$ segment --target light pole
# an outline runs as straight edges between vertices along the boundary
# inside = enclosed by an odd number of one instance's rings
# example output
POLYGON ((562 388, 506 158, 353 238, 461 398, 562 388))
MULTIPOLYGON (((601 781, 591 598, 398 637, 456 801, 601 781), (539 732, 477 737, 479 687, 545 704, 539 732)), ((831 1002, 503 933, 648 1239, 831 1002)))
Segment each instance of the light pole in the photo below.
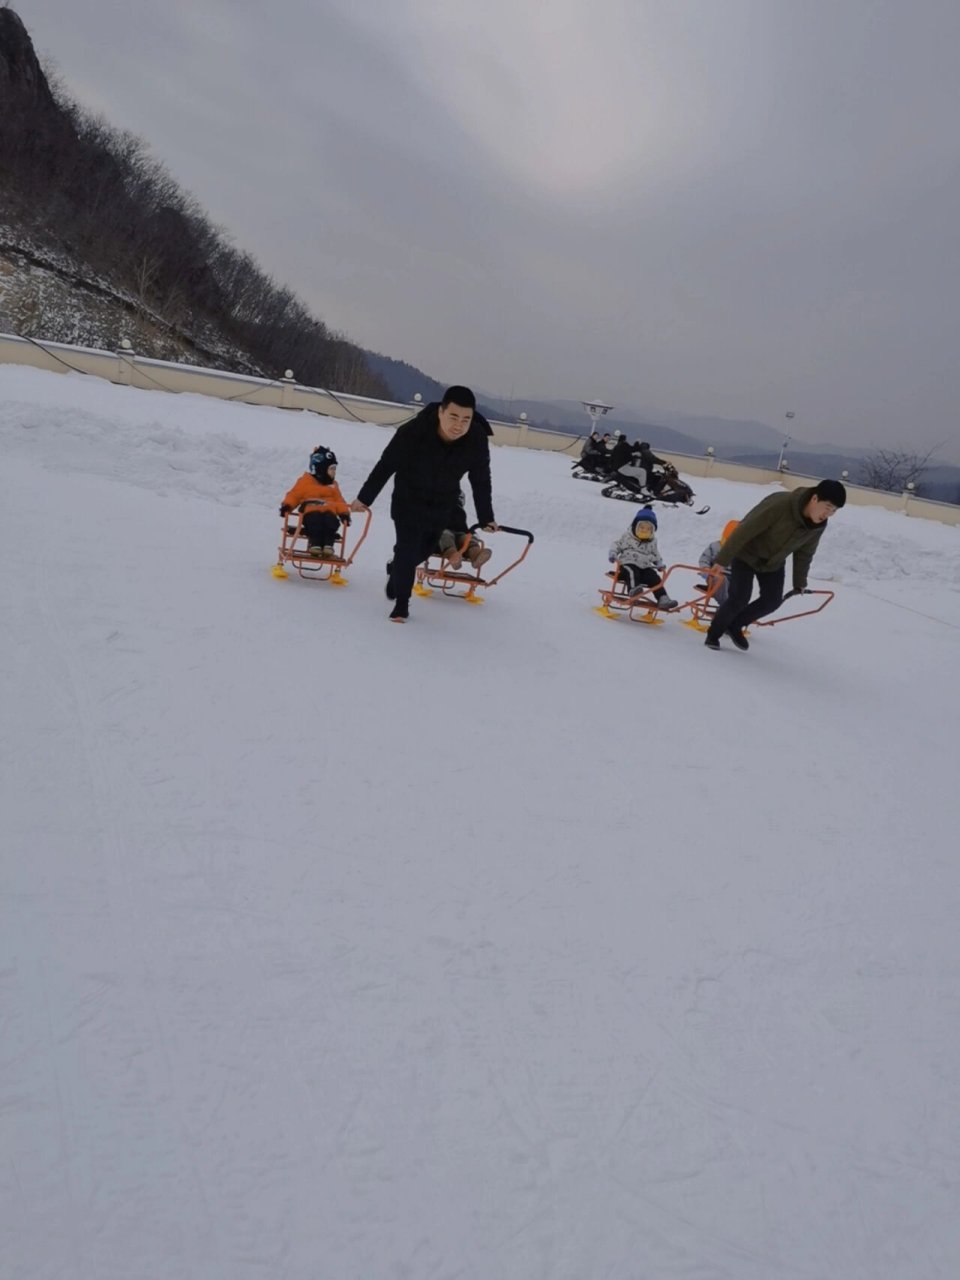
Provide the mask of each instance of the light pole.
POLYGON ((597 431, 599 420, 612 410, 613 406, 605 403, 597 399, 581 402, 591 421, 593 433, 597 431))
MULTIPOLYGON (((779 455, 777 466, 777 471, 782 471, 785 469, 784 460, 784 456, 791 440, 791 435, 786 433, 779 455)), ((784 415, 789 425, 795 417, 795 412, 789 411, 784 415)))

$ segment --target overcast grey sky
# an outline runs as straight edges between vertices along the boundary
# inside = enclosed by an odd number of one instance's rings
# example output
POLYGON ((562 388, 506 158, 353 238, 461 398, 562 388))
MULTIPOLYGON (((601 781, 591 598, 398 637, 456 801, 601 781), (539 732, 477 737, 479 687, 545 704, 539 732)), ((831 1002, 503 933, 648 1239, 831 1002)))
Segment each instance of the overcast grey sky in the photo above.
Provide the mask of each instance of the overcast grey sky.
POLYGON ((327 323, 373 349, 506 397, 603 397, 617 405, 759 419, 779 426, 793 409, 797 436, 861 445, 950 441, 942 456, 960 457, 960 2, 942 0, 276 0, 13 0, 41 55, 55 60, 70 91, 85 105, 145 137, 174 174, 270 273, 294 287, 327 323))

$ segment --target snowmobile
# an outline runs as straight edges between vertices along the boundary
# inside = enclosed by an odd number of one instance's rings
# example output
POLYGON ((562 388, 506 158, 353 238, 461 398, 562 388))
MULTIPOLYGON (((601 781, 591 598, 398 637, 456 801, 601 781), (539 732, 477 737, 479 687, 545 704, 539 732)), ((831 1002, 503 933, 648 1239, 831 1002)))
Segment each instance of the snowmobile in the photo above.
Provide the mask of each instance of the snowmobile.
MULTIPOLYGON (((694 506, 695 494, 691 487, 679 478, 676 468, 667 467, 650 479, 643 467, 630 463, 620 469, 609 484, 601 491, 602 496, 619 500, 649 504, 655 502, 674 505, 694 506)), ((695 512, 699 515, 706 514, 710 509, 709 505, 704 505, 695 512)))
POLYGON ((611 481, 612 477, 609 467, 604 464, 604 459, 594 459, 585 461, 579 460, 572 463, 572 478, 586 480, 600 483, 605 483, 611 481))
POLYGON ((270 571, 277 579, 287 579, 289 575, 284 566, 290 564, 302 578, 319 581, 329 581, 332 586, 345 586, 349 581, 341 571, 351 564, 365 539, 370 525, 371 513, 367 510, 360 535, 348 556, 348 530, 357 516, 353 514, 350 525, 341 524, 334 541, 335 554, 324 556, 310 552, 308 540, 302 529, 303 517, 310 508, 324 509, 325 504, 320 501, 306 500, 293 515, 282 516, 282 532, 277 561, 270 571))
POLYGON ((498 524, 496 532, 527 539, 520 554, 495 576, 486 578, 481 576, 481 569, 486 561, 478 568, 471 567, 466 557, 476 532, 481 526, 475 523, 460 539, 453 555, 437 551, 429 556, 423 565, 418 567, 413 591, 417 596, 428 597, 437 589, 444 595, 462 599, 471 604, 483 604, 485 598, 477 592, 495 585, 525 559, 535 536, 529 531, 498 524))

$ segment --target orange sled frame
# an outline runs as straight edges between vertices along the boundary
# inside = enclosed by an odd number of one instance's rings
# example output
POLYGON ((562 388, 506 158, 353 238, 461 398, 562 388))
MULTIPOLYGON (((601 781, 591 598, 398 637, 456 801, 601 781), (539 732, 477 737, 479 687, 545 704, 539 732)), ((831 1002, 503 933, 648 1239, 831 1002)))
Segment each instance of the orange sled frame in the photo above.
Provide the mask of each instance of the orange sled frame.
MULTIPOLYGON (((499 524, 496 531, 527 539, 521 553, 498 574, 491 579, 483 579, 479 571, 469 572, 453 569, 444 554, 431 555, 424 564, 417 569, 413 592, 420 597, 430 597, 436 588, 444 595, 461 599, 470 604, 478 605, 484 603, 484 598, 477 593, 480 588, 489 588, 495 585, 525 559, 535 536, 529 531, 499 524)), ((483 527, 475 523, 459 542, 458 550, 462 556, 469 547, 474 531, 483 527)))
MULTIPOLYGON (((723 579, 711 570, 705 570, 701 568, 699 574, 706 574, 709 580, 706 587, 698 587, 697 598, 690 604, 691 618, 683 624, 704 633, 709 629, 709 624, 717 610, 715 595, 723 579)), ((797 611, 778 617, 757 620, 752 626, 773 626, 783 622, 813 615, 820 612, 833 600, 835 593, 827 589, 809 589, 802 594, 823 597, 818 605, 809 609, 797 611)), ((793 591, 786 593, 781 604, 798 594, 793 591)))
MULTIPOLYGON (((301 504, 295 524, 290 523, 290 516, 282 517, 282 535, 277 562, 271 569, 273 576, 279 579, 289 578, 285 565, 293 566, 301 578, 318 581, 329 581, 332 586, 345 586, 349 581, 341 571, 352 563, 367 535, 371 519, 371 512, 366 511, 362 531, 351 552, 347 555, 348 533, 352 526, 341 525, 333 541, 338 553, 332 556, 310 555, 307 538, 302 529, 303 517, 310 508, 324 509, 325 503, 315 500, 308 500, 301 504)), ((357 516, 354 512, 351 519, 356 520, 357 516)))
MULTIPOLYGON (((694 609, 700 601, 705 601, 714 594, 721 580, 711 583, 706 594, 697 589, 695 597, 679 602, 674 609, 662 610, 653 593, 654 588, 645 588, 633 595, 629 593, 626 583, 619 579, 620 565, 618 560, 607 576, 613 579, 612 585, 600 588, 601 604, 593 609, 599 616, 614 620, 623 612, 630 620, 651 625, 659 625, 663 623, 662 613, 678 614, 685 609, 694 609)), ((697 566, 677 564, 667 567, 662 576, 660 586, 666 590, 668 582, 673 574, 681 570, 689 570, 701 576, 704 571, 697 566)))
POLYGON ((823 597, 819 604, 811 608, 787 614, 780 617, 764 618, 752 624, 759 627, 771 627, 783 622, 813 615, 820 612, 834 599, 835 593, 828 589, 808 589, 801 593, 791 591, 786 594, 781 604, 792 598, 799 596, 814 596, 823 597))

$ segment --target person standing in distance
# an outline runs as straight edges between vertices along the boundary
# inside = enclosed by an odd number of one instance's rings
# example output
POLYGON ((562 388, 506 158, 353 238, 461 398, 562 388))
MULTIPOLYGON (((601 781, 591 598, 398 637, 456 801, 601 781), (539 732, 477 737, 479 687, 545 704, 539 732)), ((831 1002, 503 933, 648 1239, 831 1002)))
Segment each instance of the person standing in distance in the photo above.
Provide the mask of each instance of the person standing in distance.
POLYGON ((432 552, 456 504, 463 475, 469 479, 478 521, 489 532, 497 528, 492 505, 489 442, 492 430, 486 419, 477 412, 474 392, 464 386, 450 386, 440 401, 426 406, 415 418, 399 427, 350 506, 355 511, 367 511, 390 478, 395 477, 391 509, 397 537, 385 594, 395 603, 389 619, 396 622, 406 622, 417 567, 432 552))
POLYGON ((778 609, 784 598, 785 561, 793 556, 793 593, 801 593, 806 589, 810 566, 829 518, 846 503, 846 490, 841 482, 827 479, 814 487, 770 495, 752 508, 722 544, 714 561, 715 566, 730 569, 727 599, 717 609, 705 639, 706 648, 719 650, 721 636, 726 634, 738 649, 749 650, 749 642, 743 633, 745 627, 778 609), (759 588, 759 598, 750 603, 755 577, 759 588))

